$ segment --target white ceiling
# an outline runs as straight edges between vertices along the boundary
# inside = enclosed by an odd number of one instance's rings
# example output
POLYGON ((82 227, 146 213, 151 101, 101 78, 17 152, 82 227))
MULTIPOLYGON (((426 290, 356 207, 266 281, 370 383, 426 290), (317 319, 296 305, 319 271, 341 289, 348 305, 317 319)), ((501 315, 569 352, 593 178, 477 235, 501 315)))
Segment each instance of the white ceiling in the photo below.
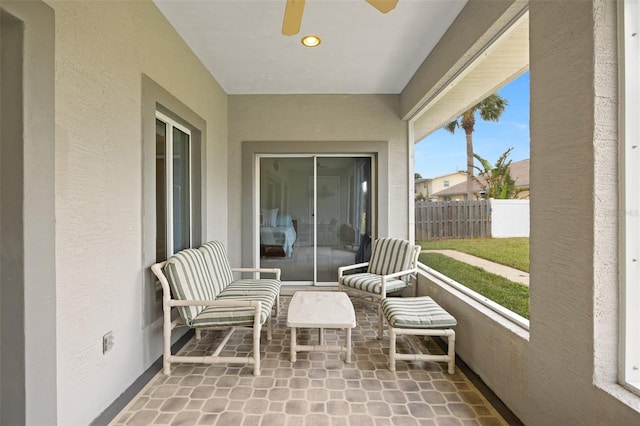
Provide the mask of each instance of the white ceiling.
POLYGON ((228 94, 307 94, 311 93, 370 94, 399 94, 465 4, 467 0, 399 0, 396 8, 387 14, 382 14, 364 0, 307 0, 300 33, 294 36, 280 35, 286 0, 154 0, 154 2, 228 94), (305 48, 300 42, 301 36, 314 33, 322 38, 322 44, 315 48, 305 48))

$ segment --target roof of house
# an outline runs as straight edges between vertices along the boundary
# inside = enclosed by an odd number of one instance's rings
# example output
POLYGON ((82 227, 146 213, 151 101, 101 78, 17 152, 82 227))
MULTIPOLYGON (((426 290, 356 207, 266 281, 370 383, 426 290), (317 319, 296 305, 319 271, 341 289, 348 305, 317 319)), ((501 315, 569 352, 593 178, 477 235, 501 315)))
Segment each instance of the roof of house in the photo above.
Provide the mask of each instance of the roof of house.
MULTIPOLYGON (((527 159, 511 163, 509 167, 511 176, 514 179, 516 188, 524 188, 529 187, 529 174, 530 160, 527 159)), ((449 196, 453 195, 466 194, 466 181, 465 181, 445 189, 432 194, 432 196, 449 196)), ((483 189, 480 184, 474 180, 472 182, 473 192, 479 192, 483 189)))
POLYGON ((454 172, 448 173, 431 178, 433 180, 443 178, 454 175, 461 174, 465 174, 466 176, 466 172, 464 171, 459 170, 454 172))

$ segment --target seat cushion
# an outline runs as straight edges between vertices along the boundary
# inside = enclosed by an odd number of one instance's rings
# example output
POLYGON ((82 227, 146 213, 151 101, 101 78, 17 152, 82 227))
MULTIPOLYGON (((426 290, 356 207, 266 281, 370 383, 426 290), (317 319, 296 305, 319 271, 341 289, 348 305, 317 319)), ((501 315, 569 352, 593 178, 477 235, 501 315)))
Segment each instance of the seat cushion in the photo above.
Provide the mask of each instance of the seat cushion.
MULTIPOLYGON (((359 273, 357 274, 353 274, 342 277, 342 285, 348 287, 376 294, 381 294, 381 275, 369 273, 359 273)), ((386 293, 389 293, 397 291, 407 287, 407 282, 397 279, 388 279, 386 282, 386 293)))
POLYGON ((374 274, 385 275, 413 268, 414 249, 414 245, 406 240, 391 238, 382 238, 374 241, 370 260, 367 272, 374 274))
MULTIPOLYGON (((205 264, 205 261, 202 253, 195 249, 185 249, 173 255, 167 262, 164 268, 165 275, 169 283, 174 300, 215 300, 213 281, 205 264)), ((190 325, 193 320, 202 310, 203 306, 190 306, 186 307, 178 307, 178 311, 186 324, 190 325)))
POLYGON ((219 297, 226 296, 224 297, 237 296, 248 296, 254 294, 259 294, 263 293, 270 294, 274 299, 278 296, 281 287, 281 283, 279 280, 271 279, 241 279, 231 283, 220 293, 219 297))
POLYGON ((451 328, 457 324, 456 319, 441 307, 431 298, 431 297, 425 296, 424 297, 406 298, 386 298, 381 303, 381 307, 388 323, 394 328, 451 328))
POLYGON ((202 254, 203 254, 205 262, 213 281, 214 287, 214 295, 216 296, 230 284, 234 278, 232 269, 229 263, 226 251, 223 244, 218 241, 213 241, 203 244, 199 249, 202 254))
MULTIPOLYGON (((252 326, 254 322, 254 309, 250 307, 220 306, 209 306, 202 310, 192 322, 193 327, 241 326, 252 326)), ((261 301, 261 307, 259 320, 261 324, 265 323, 271 313, 275 299, 275 297, 267 293, 257 293, 246 295, 224 295, 222 292, 216 300, 261 301)))

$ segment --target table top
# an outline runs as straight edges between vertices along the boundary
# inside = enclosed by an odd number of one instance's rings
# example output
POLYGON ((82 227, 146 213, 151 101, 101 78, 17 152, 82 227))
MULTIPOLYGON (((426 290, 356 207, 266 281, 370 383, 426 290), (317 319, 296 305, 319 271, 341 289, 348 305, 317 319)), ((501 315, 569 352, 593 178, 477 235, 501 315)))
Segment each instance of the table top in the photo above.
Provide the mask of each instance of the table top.
POLYGON ((343 292, 325 291, 298 291, 293 296, 289 306, 287 320, 287 327, 320 328, 352 328, 356 326, 356 322, 354 308, 347 294, 343 292))

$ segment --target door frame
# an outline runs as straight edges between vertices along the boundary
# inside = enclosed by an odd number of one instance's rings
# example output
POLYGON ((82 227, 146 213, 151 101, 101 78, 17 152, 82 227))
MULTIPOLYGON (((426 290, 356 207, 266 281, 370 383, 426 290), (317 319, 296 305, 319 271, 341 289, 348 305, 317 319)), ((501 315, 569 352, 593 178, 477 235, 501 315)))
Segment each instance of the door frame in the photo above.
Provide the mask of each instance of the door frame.
POLYGON ((240 195, 241 201, 241 223, 246 224, 238 229, 240 236, 231 234, 228 238, 240 238, 241 258, 235 261, 244 265, 257 265, 259 261, 259 254, 254 249, 259 238, 259 229, 251 225, 255 222, 253 217, 256 207, 256 201, 253 192, 256 180, 256 154, 341 154, 346 155, 369 154, 373 156, 376 172, 375 176, 377 184, 375 202, 372 206, 376 212, 376 221, 372 225, 374 235, 383 236, 389 235, 390 193, 389 188, 390 148, 389 141, 352 140, 348 141, 339 140, 335 141, 246 141, 242 143, 242 190, 240 195))
POLYGON ((253 172, 254 180, 252 188, 253 203, 252 220, 252 227, 254 231, 254 237, 252 241, 253 256, 255 260, 254 267, 261 267, 260 246, 260 211, 261 201, 260 196, 261 180, 261 158, 301 158, 312 159, 312 175, 314 188, 313 198, 308 201, 311 203, 313 236, 311 243, 313 250, 313 275, 311 281, 287 281, 285 285, 298 286, 328 287, 337 286, 337 281, 333 282, 318 281, 318 216, 317 212, 318 206, 318 178, 326 178, 331 176, 318 176, 318 160, 325 158, 370 158, 371 219, 367 222, 371 228, 371 236, 374 240, 377 230, 377 195, 378 177, 375 153, 287 153, 282 153, 254 153, 254 168, 253 172))

